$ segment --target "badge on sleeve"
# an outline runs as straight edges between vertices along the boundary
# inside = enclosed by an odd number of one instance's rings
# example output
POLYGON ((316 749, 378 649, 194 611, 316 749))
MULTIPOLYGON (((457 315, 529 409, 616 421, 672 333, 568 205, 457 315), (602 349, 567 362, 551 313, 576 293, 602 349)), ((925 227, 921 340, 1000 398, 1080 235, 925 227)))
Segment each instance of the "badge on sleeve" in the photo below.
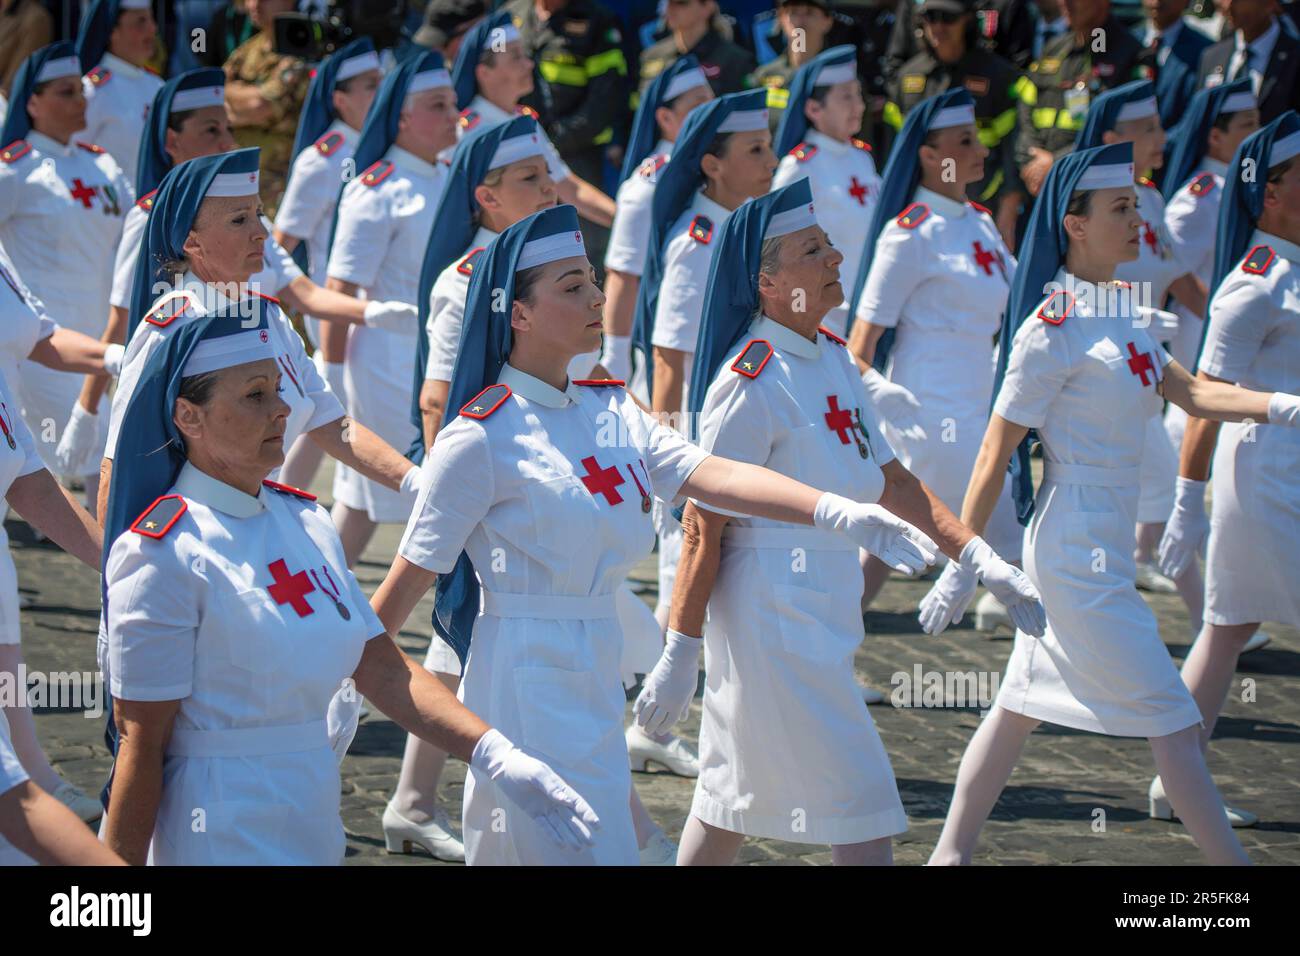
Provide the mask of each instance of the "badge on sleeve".
POLYGON ((467 276, 472 275, 474 261, 477 256, 485 250, 485 247, 477 247, 469 252, 458 264, 456 268, 458 273, 467 276))
POLYGON ((733 371, 750 378, 756 378, 773 354, 773 349, 768 341, 761 339, 753 339, 745 347, 733 363, 731 367, 733 371))
POLYGON ((158 327, 165 327, 181 315, 190 307, 194 293, 189 290, 181 289, 173 292, 162 298, 152 310, 145 315, 145 321, 158 327))
POLYGON ((535 120, 540 120, 539 114, 536 110, 528 106, 520 105, 516 107, 516 112, 518 115, 527 116, 535 120))
POLYGON ((818 151, 818 147, 805 143, 800 143, 791 150, 789 155, 794 156, 798 162, 803 163, 815 156, 818 151))
POLYGON ((26 155, 31 151, 31 145, 24 140, 19 139, 6 146, 0 153, 0 160, 7 164, 11 164, 26 155))
POLYGON ((345 138, 341 132, 336 130, 328 132, 323 135, 313 144, 320 154, 327 157, 333 154, 344 143, 345 138))
POLYGON ((498 409, 512 393, 508 385, 497 383, 486 388, 463 406, 460 411, 461 415, 480 420, 484 419, 498 409))
POLYGON ((1070 292, 1060 291, 1055 293, 1043 304, 1038 313, 1039 318, 1053 325, 1060 325, 1070 313, 1075 301, 1074 297, 1070 292))
POLYGON ((147 213, 151 211, 155 196, 158 190, 156 189, 141 197, 137 201, 136 205, 147 213))
POLYGON ((130 525, 130 530, 147 537, 161 539, 174 525, 187 509, 187 504, 183 497, 173 494, 159 497, 130 525))
POLYGON ((1191 194, 1197 197, 1202 196, 1211 191, 1214 185, 1214 178, 1212 174, 1208 173, 1202 173, 1195 178, 1189 185, 1189 190, 1191 194))
POLYGON ((914 202, 905 209, 896 219, 897 224, 906 229, 914 228, 926 219, 930 213, 930 208, 927 204, 920 202, 914 202))
POLYGON ((713 229, 713 224, 708 218, 702 215, 696 215, 690 225, 688 232, 691 238, 702 244, 708 244, 711 240, 713 229))
POLYGON ((1250 250, 1242 264, 1241 270, 1249 274, 1260 275, 1265 274, 1274 260, 1275 256, 1274 250, 1269 245, 1258 245, 1250 250))
POLYGON ((361 178, 363 185, 370 187, 376 186, 391 174, 396 165, 391 161, 381 159, 367 169, 361 178))
POLYGON ((869 153, 873 152, 872 148, 869 143, 863 140, 855 138, 852 138, 850 141, 853 146, 858 149, 869 153))
POLYGON ((103 86, 111 79, 112 75, 111 71, 104 67, 98 66, 87 73, 86 77, 91 83, 96 88, 103 86))
POLYGON ((648 181, 653 183, 657 181, 657 177, 659 172, 668 161, 669 155, 660 153, 650 157, 643 161, 638 171, 640 176, 648 181))
POLYGON ((467 108, 461 111, 459 123, 461 127, 467 131, 474 129, 479 124, 481 117, 477 111, 467 108))

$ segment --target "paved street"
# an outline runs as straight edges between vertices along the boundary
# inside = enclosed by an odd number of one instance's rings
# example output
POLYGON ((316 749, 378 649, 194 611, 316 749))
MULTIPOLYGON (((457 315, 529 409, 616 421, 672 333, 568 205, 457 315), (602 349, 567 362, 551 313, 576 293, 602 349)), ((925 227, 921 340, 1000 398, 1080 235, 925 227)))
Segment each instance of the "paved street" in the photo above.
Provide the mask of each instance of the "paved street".
MULTIPOLYGON (((1145 793, 1153 768, 1146 741, 1104 737, 1056 728, 1042 728, 1033 737, 983 837, 978 863, 1188 864, 1198 861, 1195 849, 1180 825, 1148 820, 1145 793)), ((1226 800, 1257 812, 1263 821, 1257 829, 1238 831, 1256 863, 1300 865, 1300 632, 1272 626, 1273 644, 1244 658, 1239 672, 1249 703, 1238 685, 1228 704, 1211 751, 1211 765, 1226 800)), ((894 844, 897 863, 922 864, 937 841, 959 759, 980 717, 977 699, 964 706, 872 707, 872 712, 890 755, 911 826, 894 844)), ((26 663, 34 671, 93 671, 99 588, 97 575, 48 544, 34 544, 29 528, 11 516, 8 523, 22 589, 35 603, 22 612, 26 663)), ((928 584, 893 580, 867 616, 868 635, 855 660, 860 678, 889 693, 894 674, 974 672, 989 693, 1011 649, 1009 633, 988 639, 967 626, 933 639, 920 633, 913 609, 928 584)), ((379 817, 396 781, 405 736, 377 712, 361 727, 344 766, 343 818, 349 841, 349 864, 431 865, 427 856, 393 856, 385 853, 379 817)), ((48 707, 37 712, 38 731, 58 770, 88 792, 97 793, 109 766, 100 723, 74 711, 48 707)), ((693 796, 693 781, 658 773, 634 775, 636 787, 655 818, 676 840, 693 796)), ((830 863, 828 848, 752 839, 741 852, 742 863, 830 863)), ((1149 596, 1172 654, 1181 659, 1189 644, 1189 625, 1176 596, 1149 596)), ((385 573, 401 531, 388 525, 376 537, 356 573, 371 592, 385 573)), ((426 598, 399 638, 403 648, 421 658, 427 643, 430 600, 426 598)), ((453 760, 443 781, 444 801, 457 817, 465 766, 453 760)), ((648 559, 637 571, 653 601, 653 563, 648 559)), ((682 732, 693 742, 699 726, 698 700, 682 732)), ((314 489, 328 499, 330 486, 323 473, 314 489)))

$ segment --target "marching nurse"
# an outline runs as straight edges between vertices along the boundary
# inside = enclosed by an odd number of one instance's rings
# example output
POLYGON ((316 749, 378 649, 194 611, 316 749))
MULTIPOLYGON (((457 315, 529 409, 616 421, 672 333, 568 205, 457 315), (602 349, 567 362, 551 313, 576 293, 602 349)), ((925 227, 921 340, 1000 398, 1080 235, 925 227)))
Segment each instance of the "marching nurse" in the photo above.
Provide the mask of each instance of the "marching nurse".
POLYGON ((671 157, 672 148, 690 111, 715 97, 697 59, 688 53, 663 70, 649 85, 640 98, 625 151, 620 184, 615 198, 616 210, 604 261, 607 304, 601 365, 613 376, 631 379, 631 335, 640 281, 650 243, 653 194, 660 172, 671 157))
MULTIPOLYGON (((1231 829, 1201 752, 1202 714, 1160 639, 1156 617, 1135 589, 1132 543, 1146 419, 1169 399, 1195 416, 1300 425, 1300 397, 1269 394, 1193 378, 1162 349, 1138 314, 1130 286, 1112 281, 1117 265, 1137 259, 1142 221, 1134 186, 1133 143, 1123 142, 1071 153, 1054 163, 1036 199, 1003 326, 996 401, 963 506, 962 521, 977 532, 985 523, 1003 489, 1008 459, 1019 518, 1028 522, 1024 567, 1044 599, 1048 630, 1038 638, 1019 632, 993 707, 971 740, 957 773, 955 794, 931 863, 970 863, 980 829, 1012 772, 1024 742, 1041 721, 1095 733, 1147 738, 1172 804, 1210 864, 1248 863, 1231 829), (1033 428, 1043 444, 1044 476, 1035 498, 1029 466, 1028 433, 1033 428)), ((922 603, 928 631, 943 630, 975 592, 974 579, 950 564, 922 603)))
MULTIPOLYGON (((1195 554, 1208 538, 1204 624, 1182 666, 1182 676, 1205 718, 1200 746, 1207 747, 1241 653, 1263 621, 1300 622, 1293 574, 1300 506, 1295 477, 1300 460, 1300 443, 1293 431, 1247 423, 1220 425, 1215 421, 1189 418, 1184 435, 1174 510, 1161 543, 1161 562, 1169 574, 1195 564, 1195 554), (1213 506, 1208 520, 1205 513, 1205 484, 1213 473, 1213 506)), ((1242 142, 1224 178, 1208 319, 1196 369, 1198 382, 1234 382, 1251 389, 1300 391, 1300 320, 1295 307, 1300 283, 1300 117, 1290 110, 1242 142), (1249 181, 1237 171, 1252 167, 1260 173, 1249 181)), ((1159 777, 1151 787, 1151 815, 1167 819, 1184 811, 1159 777)), ((1279 391, 1268 407, 1268 422, 1295 416, 1284 408, 1286 400, 1279 391)), ((1234 825, 1250 825, 1255 815, 1229 808, 1234 825)))
POLYGON ((639 855, 629 805, 630 775, 622 728, 625 699, 619 672, 621 636, 615 596, 629 569, 651 550, 651 497, 672 501, 686 495, 724 509, 840 531, 862 547, 901 552, 913 568, 934 560, 923 534, 879 508, 820 491, 762 468, 709 456, 636 406, 617 380, 570 381, 565 373, 571 359, 599 343, 603 298, 585 255, 576 209, 561 205, 514 224, 488 245, 471 275, 465 332, 448 403, 460 413, 445 424, 423 467, 422 487, 393 566, 371 602, 385 627, 397 631, 436 578, 436 627, 465 663, 461 699, 530 751, 543 758, 587 799, 602 822, 593 846, 576 858, 558 853, 541 829, 503 807, 495 782, 474 767, 465 786, 464 826, 467 863, 635 863, 639 855))
POLYGON ((151 355, 128 407, 108 511, 104 555, 104 601, 109 633, 105 663, 119 734, 101 839, 131 864, 339 865, 346 844, 339 812, 340 770, 326 711, 340 688, 368 698, 403 726, 437 743, 493 777, 503 796, 570 853, 589 844, 598 821, 585 802, 547 768, 464 708, 447 689, 405 657, 373 613, 349 569, 328 514, 309 494, 265 479, 282 461, 289 406, 280 396, 287 374, 271 341, 269 300, 233 302, 182 327, 151 355), (202 808, 203 826, 195 826, 195 808, 202 808))
MULTIPOLYGON (((950 510, 957 511, 986 424, 993 377, 993 344, 1015 263, 988 211, 967 200, 965 186, 981 179, 988 150, 979 140, 972 97, 962 88, 934 95, 911 109, 896 140, 855 274, 860 284, 850 303, 849 350, 861 361, 886 377, 887 391, 871 372, 865 377, 891 445, 903 466, 923 481, 950 510)), ((1020 560, 1020 535, 1008 494, 1001 499, 988 533, 993 549, 1013 562, 1020 560)), ((997 623, 1012 623, 993 597, 987 597, 977 609, 977 628, 990 629, 997 623)), ((890 572, 878 561, 869 561, 865 569, 864 602, 872 601, 890 572)))
MULTIPOLYGON (((891 836, 907 828, 890 764, 854 677, 853 654, 865 634, 856 596, 863 586, 855 540, 692 500, 684 511, 685 542, 673 599, 668 644, 634 706, 639 721, 656 731, 683 717, 695 692, 701 644, 707 657, 700 745, 700 775, 678 862, 713 865, 732 862, 746 835, 830 845, 838 864, 887 864, 892 861, 891 836), (790 562, 795 550, 806 556, 806 565, 790 562)), ((966 560, 1026 628, 1042 630, 1042 609, 1030 581, 966 529, 894 456, 875 420, 864 385, 843 340, 818 324, 845 298, 838 277, 842 257, 818 223, 809 181, 804 179, 741 206, 722 229, 710 279, 688 408, 698 416, 701 447, 713 454, 754 463, 856 500, 869 501, 918 527, 928 548, 936 541, 955 560, 966 560)), ((889 566, 909 574, 922 566, 905 555, 874 549, 889 566)))
MULTIPOLYGON (((111 280, 112 260, 125 212, 132 202, 132 189, 114 159, 96 145, 75 141, 72 136, 85 127, 85 100, 81 89, 79 64, 71 43, 54 43, 30 55, 18 72, 0 140, 6 144, 0 152, 0 241, 24 282, 38 293, 49 314, 60 326, 98 337, 111 280)), ((81 386, 81 376, 24 361, 12 386, 22 395, 23 414, 34 433, 41 434, 52 421, 60 432, 71 414, 81 386)), ((95 501, 97 480, 90 462, 71 475, 85 481, 87 502, 95 501)), ((54 442, 41 442, 37 448, 50 470, 59 471, 54 442)))

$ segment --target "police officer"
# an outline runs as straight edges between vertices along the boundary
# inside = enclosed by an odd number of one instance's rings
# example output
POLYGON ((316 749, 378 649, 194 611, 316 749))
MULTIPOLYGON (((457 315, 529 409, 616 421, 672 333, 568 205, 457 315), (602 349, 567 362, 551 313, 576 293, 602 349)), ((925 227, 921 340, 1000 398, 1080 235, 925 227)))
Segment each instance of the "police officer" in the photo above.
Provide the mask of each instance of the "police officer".
POLYGON ((666 0, 664 19, 670 31, 669 36, 645 49, 641 55, 639 69, 639 88, 643 91, 652 79, 681 56, 691 52, 697 58, 716 95, 743 90, 756 64, 752 54, 720 35, 713 27, 712 21, 717 12, 716 0, 666 0))
POLYGON ((1073 148, 1075 137, 1083 126, 1091 101, 1102 91, 1143 76, 1138 61, 1142 47, 1111 13, 1110 0, 1076 0, 1064 9, 1071 28, 1044 45, 1041 57, 1030 66, 1028 77, 1031 83, 1022 89, 1015 159, 1028 192, 1035 196, 1051 163, 1073 148))
POLYGON ((261 178, 263 203, 267 215, 273 218, 284 191, 293 157, 293 144, 299 116, 310 82, 310 69, 302 58, 280 55, 273 50, 274 17, 294 10, 294 0, 249 0, 249 15, 260 32, 239 46, 225 63, 227 108, 231 117, 237 142, 241 147, 256 146, 261 148, 261 178))
POLYGON ((777 19, 785 39, 785 48, 779 56, 758 68, 751 76, 748 85, 767 88, 767 105, 770 125, 775 136, 789 98, 789 87, 796 71, 817 56, 826 48, 828 36, 834 23, 830 0, 778 0, 777 19))
POLYGON ((977 45, 974 0, 922 0, 919 11, 924 41, 924 49, 906 63, 891 83, 884 118, 895 129, 900 129, 905 116, 916 104, 950 88, 964 86, 974 99, 977 130, 981 141, 990 151, 983 178, 969 187, 968 196, 993 209, 1001 232, 1010 246, 1021 197, 1020 186, 1012 148, 1018 104, 1022 90, 1028 83, 1009 62, 977 45))

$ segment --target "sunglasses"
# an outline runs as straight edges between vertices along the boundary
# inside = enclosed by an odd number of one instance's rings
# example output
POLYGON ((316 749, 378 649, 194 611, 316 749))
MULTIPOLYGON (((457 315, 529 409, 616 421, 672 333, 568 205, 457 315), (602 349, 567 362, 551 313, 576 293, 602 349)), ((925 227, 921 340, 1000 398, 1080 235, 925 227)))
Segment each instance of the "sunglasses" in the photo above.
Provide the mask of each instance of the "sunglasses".
POLYGON ((942 10, 927 10, 922 13, 922 17, 926 22, 933 23, 951 24, 957 22, 963 14, 950 11, 942 10))

